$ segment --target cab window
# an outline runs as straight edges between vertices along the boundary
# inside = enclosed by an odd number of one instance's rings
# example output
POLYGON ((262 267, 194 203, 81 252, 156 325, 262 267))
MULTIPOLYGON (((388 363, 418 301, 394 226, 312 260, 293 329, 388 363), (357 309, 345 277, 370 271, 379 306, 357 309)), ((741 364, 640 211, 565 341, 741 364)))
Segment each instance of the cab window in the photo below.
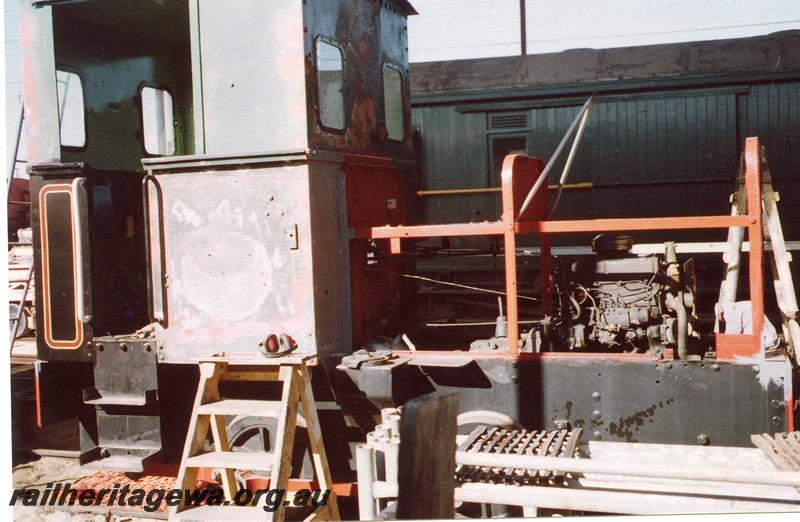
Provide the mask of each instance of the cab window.
POLYGON ((59 110, 60 140, 62 146, 66 147, 83 148, 86 144, 85 113, 83 88, 80 76, 75 72, 56 70, 57 94, 59 110))
POLYGON ((383 86, 385 119, 385 123, 389 139, 401 141, 404 139, 403 87, 403 81, 402 74, 398 68, 386 63, 383 67, 383 86))
POLYGON ((342 51, 334 42, 327 39, 318 38, 316 45, 316 57, 318 98, 320 123, 325 128, 337 130, 343 130, 345 126, 344 95, 344 61, 342 51))
POLYGON ((153 155, 171 155, 175 153, 175 136, 172 94, 163 89, 146 86, 141 89, 141 102, 144 148, 147 153, 153 155))

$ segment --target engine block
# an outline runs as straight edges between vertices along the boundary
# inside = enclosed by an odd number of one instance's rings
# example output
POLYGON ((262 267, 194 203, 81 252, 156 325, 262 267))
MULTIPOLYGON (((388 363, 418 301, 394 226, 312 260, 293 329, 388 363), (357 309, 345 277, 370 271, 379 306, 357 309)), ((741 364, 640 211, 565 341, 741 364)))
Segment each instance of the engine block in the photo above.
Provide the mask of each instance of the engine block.
POLYGON ((689 320, 693 310, 693 289, 689 283, 692 279, 677 262, 674 243, 666 243, 664 255, 635 256, 630 254, 632 239, 628 236, 600 236, 594 238, 592 245, 597 256, 590 260, 573 263, 569 271, 562 280, 562 295, 569 303, 570 321, 568 336, 570 349, 610 352, 646 352, 656 355, 668 347, 686 351, 691 327, 689 320))

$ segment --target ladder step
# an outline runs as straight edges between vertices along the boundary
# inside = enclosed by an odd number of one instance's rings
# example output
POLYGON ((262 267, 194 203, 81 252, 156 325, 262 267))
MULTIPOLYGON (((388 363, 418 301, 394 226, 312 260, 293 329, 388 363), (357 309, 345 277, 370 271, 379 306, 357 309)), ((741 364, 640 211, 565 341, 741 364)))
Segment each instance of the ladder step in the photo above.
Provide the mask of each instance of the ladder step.
POLYGON ((188 509, 171 516, 169 520, 192 521, 200 521, 223 520, 230 522, 249 521, 254 520, 271 518, 271 513, 267 513, 262 507, 252 506, 206 506, 204 505, 188 509))
POLYGON ((185 467, 198 468, 220 468, 246 470, 270 470, 274 462, 274 454, 263 452, 210 452, 190 457, 186 460, 185 467))
POLYGON ((255 416, 276 417, 280 411, 281 401, 252 400, 234 399, 226 399, 219 401, 202 405, 198 407, 197 414, 214 415, 248 415, 255 416))

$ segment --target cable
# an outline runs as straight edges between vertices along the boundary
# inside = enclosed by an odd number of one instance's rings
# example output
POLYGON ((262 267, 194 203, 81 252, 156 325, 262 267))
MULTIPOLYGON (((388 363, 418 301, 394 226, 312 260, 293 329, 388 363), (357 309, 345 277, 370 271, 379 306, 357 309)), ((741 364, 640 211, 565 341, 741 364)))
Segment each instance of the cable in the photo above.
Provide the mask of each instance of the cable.
MULTIPOLYGON (((497 324, 497 321, 493 321, 489 322, 473 322, 441 323, 433 322, 425 323, 425 327, 446 327, 469 326, 492 326, 497 324)), ((519 324, 538 324, 542 322, 542 320, 520 320, 516 322, 519 324)))
MULTIPOLYGON (((373 271, 392 275, 432 282, 436 284, 446 285, 498 295, 507 296, 507 293, 488 289, 444 281, 434 279, 416 275, 406 274, 383 270, 377 269, 372 269, 373 271)), ((517 295, 518 299, 524 299, 534 301, 539 301, 541 299, 527 296, 517 295)))

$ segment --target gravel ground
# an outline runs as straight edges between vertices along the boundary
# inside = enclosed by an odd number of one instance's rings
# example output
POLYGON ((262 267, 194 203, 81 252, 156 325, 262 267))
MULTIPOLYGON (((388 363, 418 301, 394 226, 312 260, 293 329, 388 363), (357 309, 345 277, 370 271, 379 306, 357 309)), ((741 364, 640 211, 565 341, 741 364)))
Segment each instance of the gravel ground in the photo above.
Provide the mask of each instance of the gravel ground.
POLYGON ((57 481, 61 482, 74 481, 92 473, 89 471, 81 471, 77 458, 41 457, 40 459, 17 465, 13 470, 13 482, 15 488, 41 487, 43 489, 47 483, 57 481))
MULTIPOLYGON (((91 475, 93 471, 81 471, 77 458, 45 457, 15 466, 13 470, 13 482, 15 488, 34 487, 44 489, 49 482, 73 483, 84 476, 91 475)), ((126 514, 112 514, 106 509, 91 511, 78 507, 70 509, 66 507, 58 509, 17 505, 14 509, 14 520, 29 522, 39 521, 56 522, 78 520, 83 520, 93 522, 146 522, 151 522, 153 518, 134 517, 126 514)))
MULTIPOLYGON (((81 470, 77 458, 45 456, 41 457, 32 452, 31 448, 45 448, 66 451, 75 451, 79 449, 77 418, 68 419, 49 425, 43 429, 35 428, 35 412, 32 401, 16 401, 13 418, 13 483, 15 488, 36 488, 44 490, 47 484, 53 482, 73 482, 94 472, 87 470, 81 470)), ((152 518, 133 517, 126 514, 110 514, 107 509, 101 509, 91 512, 84 508, 58 508, 28 507, 17 504, 14 508, 14 520, 29 522, 40 521, 55 522, 84 520, 94 522, 152 521, 152 518)), ((15 354, 25 347, 25 343, 15 343, 15 354)), ((26 370, 24 366, 18 365, 18 371, 26 370)))
POLYGON ((42 521, 51 522, 74 521, 105 522, 152 522, 153 519, 148 519, 104 513, 92 513, 58 510, 47 508, 42 508, 15 506, 14 511, 14 520, 20 522, 31 522, 42 521))

